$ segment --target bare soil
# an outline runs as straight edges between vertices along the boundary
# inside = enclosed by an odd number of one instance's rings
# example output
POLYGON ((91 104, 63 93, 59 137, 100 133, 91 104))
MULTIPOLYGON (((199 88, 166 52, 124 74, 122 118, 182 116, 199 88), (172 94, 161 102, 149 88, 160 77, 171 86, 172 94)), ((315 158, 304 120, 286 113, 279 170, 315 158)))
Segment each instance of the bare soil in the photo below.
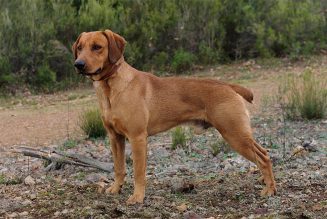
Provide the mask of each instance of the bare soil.
POLYGON ((78 127, 78 115, 88 107, 97 107, 95 97, 92 89, 77 90, 51 95, 34 96, 30 95, 0 101, 0 218, 16 217, 21 218, 327 218, 327 120, 305 121, 284 121, 281 110, 275 100, 280 76, 287 74, 299 74, 308 69, 319 75, 327 74, 327 57, 314 57, 316 58, 290 64, 287 60, 251 61, 199 70, 197 77, 211 77, 242 84, 253 89, 255 96, 255 105, 249 105, 252 116, 252 122, 256 139, 265 147, 269 149, 276 178, 278 193, 275 197, 260 197, 259 193, 264 186, 257 181, 260 175, 256 167, 232 151, 223 142, 219 134, 213 128, 201 135, 194 135, 191 129, 185 128, 187 137, 187 147, 171 150, 171 131, 149 138, 146 200, 142 205, 128 206, 124 203, 133 190, 132 167, 129 144, 126 151, 128 175, 121 194, 116 196, 98 193, 99 181, 109 185, 113 179, 113 173, 105 173, 98 170, 67 165, 60 169, 48 172, 44 171, 44 162, 39 159, 26 157, 9 152, 12 147, 23 145, 39 148, 49 147, 85 155, 106 162, 113 163, 107 139, 86 139, 78 127), (27 176, 32 177, 32 181, 25 181, 27 176), (212 152, 218 147, 218 154, 212 152))

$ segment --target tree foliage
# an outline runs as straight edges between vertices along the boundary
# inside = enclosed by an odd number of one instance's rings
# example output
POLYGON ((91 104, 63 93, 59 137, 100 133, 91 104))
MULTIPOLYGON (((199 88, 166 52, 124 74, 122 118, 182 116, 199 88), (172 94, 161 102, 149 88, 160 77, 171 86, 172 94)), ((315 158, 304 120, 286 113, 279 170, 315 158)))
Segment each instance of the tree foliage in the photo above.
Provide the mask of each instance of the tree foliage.
POLYGON ((0 0, 0 87, 5 88, 17 88, 27 87, 39 90, 51 91, 68 80, 78 80, 72 66, 72 57, 70 49, 72 44, 80 32, 86 31, 110 29, 124 36, 128 42, 125 55, 128 62, 138 68, 177 72, 191 67, 192 63, 205 64, 213 64, 232 60, 259 57, 289 56, 293 58, 314 53, 326 48, 327 40, 327 3, 323 0, 273 0, 269 1, 251 0, 167 0, 163 1, 149 0, 40 0, 0 0), (44 77, 44 72, 51 72, 51 76, 44 77))

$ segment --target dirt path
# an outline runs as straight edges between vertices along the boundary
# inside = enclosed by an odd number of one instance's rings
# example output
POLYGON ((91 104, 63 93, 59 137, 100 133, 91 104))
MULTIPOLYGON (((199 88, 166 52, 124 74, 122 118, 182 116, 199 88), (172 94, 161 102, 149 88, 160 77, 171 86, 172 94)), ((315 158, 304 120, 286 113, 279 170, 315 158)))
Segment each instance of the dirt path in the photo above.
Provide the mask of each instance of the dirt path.
POLYGON ((13 105, 7 104, 7 108, 1 109, 0 112, 0 119, 1 123, 0 130, 0 146, 25 145, 34 146, 49 145, 62 142, 69 137, 78 138, 82 137, 82 133, 78 126, 78 120, 79 116, 85 109, 96 105, 93 93, 91 89, 83 90, 83 95, 81 95, 79 90, 54 95, 38 96, 32 96, 21 99, 13 105))

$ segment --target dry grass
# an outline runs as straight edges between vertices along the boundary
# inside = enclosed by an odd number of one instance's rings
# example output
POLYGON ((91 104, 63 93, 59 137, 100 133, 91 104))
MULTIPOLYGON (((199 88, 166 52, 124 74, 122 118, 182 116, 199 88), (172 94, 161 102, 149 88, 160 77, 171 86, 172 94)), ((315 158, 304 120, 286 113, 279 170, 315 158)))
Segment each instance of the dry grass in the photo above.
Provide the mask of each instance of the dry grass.
POLYGON ((88 137, 89 138, 97 138, 102 137, 104 138, 107 134, 105 129, 103 125, 100 113, 98 109, 89 109, 82 113, 79 118, 79 126, 88 137))
POLYGON ((299 76, 293 75, 289 75, 285 78, 280 87, 279 91, 279 95, 282 107, 284 111, 287 118, 292 120, 303 119, 320 119, 326 117, 327 107, 327 89, 326 76, 315 76, 312 72, 307 70, 303 74, 299 76))

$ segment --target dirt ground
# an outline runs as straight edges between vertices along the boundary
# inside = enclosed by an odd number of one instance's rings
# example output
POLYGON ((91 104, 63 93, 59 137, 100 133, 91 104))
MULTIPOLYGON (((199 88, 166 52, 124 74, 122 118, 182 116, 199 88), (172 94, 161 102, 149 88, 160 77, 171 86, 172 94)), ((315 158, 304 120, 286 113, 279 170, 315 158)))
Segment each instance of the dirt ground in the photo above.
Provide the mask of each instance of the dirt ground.
POLYGON ((38 148, 54 148, 85 155, 104 162, 112 163, 108 141, 99 139, 86 140, 78 126, 78 117, 86 108, 98 106, 92 88, 64 92, 53 95, 30 95, 0 100, 0 218, 178 218, 327 218, 327 120, 284 122, 280 109, 274 100, 281 76, 287 74, 299 74, 309 69, 316 74, 327 74, 327 57, 316 57, 311 59, 293 63, 286 60, 256 60, 198 70, 197 77, 210 77, 240 83, 254 90, 255 98, 255 105, 248 105, 252 115, 252 122, 256 139, 265 147, 269 149, 276 178, 278 195, 268 198, 260 197, 259 193, 264 186, 257 181, 260 175, 256 167, 233 152, 225 145, 216 131, 212 129, 202 135, 194 135, 191 129, 185 128, 187 135, 187 148, 171 149, 171 131, 149 138, 146 200, 142 205, 128 206, 124 204, 133 189, 132 168, 129 145, 126 152, 128 172, 126 182, 121 194, 116 196, 98 193, 98 182, 101 181, 108 185, 113 181, 113 174, 93 169, 66 165, 62 169, 46 172, 42 160, 13 153, 9 150, 17 146, 26 146, 38 148), (218 153, 213 152, 218 147, 218 153))

